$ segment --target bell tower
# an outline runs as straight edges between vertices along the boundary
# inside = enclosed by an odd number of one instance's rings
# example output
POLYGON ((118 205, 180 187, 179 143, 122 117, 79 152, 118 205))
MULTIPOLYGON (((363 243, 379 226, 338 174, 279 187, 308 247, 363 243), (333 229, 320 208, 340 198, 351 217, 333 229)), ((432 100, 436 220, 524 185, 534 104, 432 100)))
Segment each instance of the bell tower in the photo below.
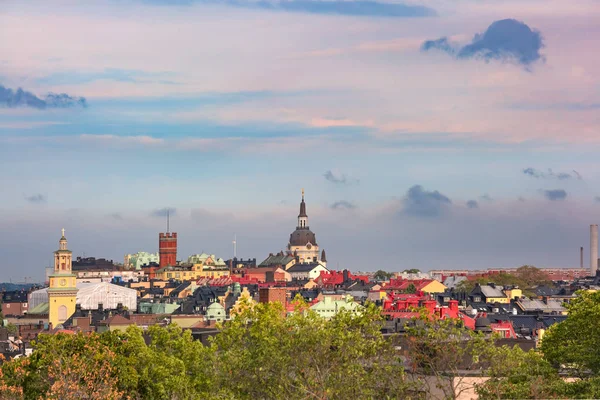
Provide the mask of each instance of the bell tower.
POLYGON ((76 277, 72 272, 72 253, 68 248, 64 229, 61 230, 62 234, 59 243, 59 249, 54 252, 54 270, 49 279, 48 297, 49 301, 49 322, 53 328, 65 322, 75 311, 77 289, 76 286, 76 277))

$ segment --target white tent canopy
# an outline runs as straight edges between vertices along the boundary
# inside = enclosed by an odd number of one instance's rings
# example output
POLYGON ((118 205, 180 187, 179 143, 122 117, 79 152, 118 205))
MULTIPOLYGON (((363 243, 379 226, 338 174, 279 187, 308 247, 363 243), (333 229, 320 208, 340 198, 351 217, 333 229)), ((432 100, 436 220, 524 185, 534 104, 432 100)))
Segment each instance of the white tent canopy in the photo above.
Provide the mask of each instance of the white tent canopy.
MULTIPOLYGON (((137 292, 136 290, 104 282, 99 283, 77 283, 76 286, 78 290, 76 300, 76 304, 80 305, 82 309, 87 310, 98 309, 98 305, 102 304, 104 309, 116 309, 119 303, 131 310, 137 310, 137 292)), ((48 288, 44 288, 31 293, 29 298, 30 308, 31 310, 40 304, 48 302, 48 288)))

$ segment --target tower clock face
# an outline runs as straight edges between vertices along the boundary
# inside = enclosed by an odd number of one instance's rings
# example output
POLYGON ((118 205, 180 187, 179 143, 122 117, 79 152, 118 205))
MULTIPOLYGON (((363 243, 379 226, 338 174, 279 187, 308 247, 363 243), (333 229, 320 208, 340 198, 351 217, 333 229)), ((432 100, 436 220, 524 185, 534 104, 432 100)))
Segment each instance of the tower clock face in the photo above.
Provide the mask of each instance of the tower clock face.
POLYGON ((61 286, 65 286, 66 284, 66 279, 62 279, 59 281, 59 285, 61 286))

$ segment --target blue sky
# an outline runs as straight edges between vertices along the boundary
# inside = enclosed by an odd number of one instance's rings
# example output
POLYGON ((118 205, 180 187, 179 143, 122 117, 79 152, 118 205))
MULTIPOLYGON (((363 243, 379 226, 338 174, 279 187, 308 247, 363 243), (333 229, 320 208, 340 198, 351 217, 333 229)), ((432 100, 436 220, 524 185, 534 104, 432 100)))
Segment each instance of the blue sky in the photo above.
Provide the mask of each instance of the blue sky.
POLYGON ((42 277, 61 228, 66 227, 73 253, 121 260, 125 253, 157 250, 157 233, 164 228, 164 219, 153 215, 166 206, 175 210, 171 226, 181 237, 179 259, 202 250, 230 258, 232 236, 237 233, 239 255, 259 259, 284 248, 295 225, 301 187, 306 189, 310 224, 333 266, 355 270, 511 267, 528 263, 540 266, 577 266, 579 246, 588 246, 587 231, 600 212, 598 155, 600 132, 600 56, 594 51, 600 38, 600 4, 594 0, 511 0, 500 2, 467 0, 361 1, 292 0, 286 1, 83 1, 23 2, 3 1, 0 25, 0 43, 0 184, 0 245, 5 263, 0 268, 0 280, 42 277))

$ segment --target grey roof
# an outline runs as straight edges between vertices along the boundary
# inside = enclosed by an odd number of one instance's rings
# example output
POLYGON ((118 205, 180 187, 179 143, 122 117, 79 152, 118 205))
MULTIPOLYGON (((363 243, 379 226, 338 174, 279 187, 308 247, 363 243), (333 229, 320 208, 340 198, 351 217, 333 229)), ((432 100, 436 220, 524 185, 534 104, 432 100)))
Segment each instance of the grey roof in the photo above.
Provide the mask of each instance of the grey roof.
POLYGON ((559 291, 559 289, 554 288, 546 286, 539 286, 534 289, 534 293, 538 296, 551 296, 557 294, 559 291))
POLYGON ((290 236, 289 244, 292 246, 304 246, 308 244, 306 243, 310 243, 313 245, 317 245, 316 238, 315 234, 307 227, 303 228, 298 227, 290 236))
POLYGON ((491 298, 506 297, 504 293, 501 291, 502 287, 494 287, 487 285, 482 285, 481 287, 481 291, 486 298, 491 298))
POLYGON ((525 298, 518 300, 517 303, 522 310, 526 312, 529 311, 541 311, 546 313, 555 312, 565 312, 566 310, 559 301, 553 300, 548 300, 547 303, 543 301, 537 299, 533 300, 525 298))
POLYGON ((318 263, 300 263, 294 265, 287 270, 288 272, 293 273, 309 272, 318 267, 322 265, 318 263))
POLYGON ((266 267, 282 265, 284 266, 294 259, 295 258, 286 253, 281 252, 281 253, 269 255, 264 261, 259 264, 259 267, 266 267))
POLYGON ((452 275, 454 276, 450 276, 442 283, 448 288, 456 288, 457 285, 461 282, 467 280, 467 277, 463 276, 458 276, 452 275))

